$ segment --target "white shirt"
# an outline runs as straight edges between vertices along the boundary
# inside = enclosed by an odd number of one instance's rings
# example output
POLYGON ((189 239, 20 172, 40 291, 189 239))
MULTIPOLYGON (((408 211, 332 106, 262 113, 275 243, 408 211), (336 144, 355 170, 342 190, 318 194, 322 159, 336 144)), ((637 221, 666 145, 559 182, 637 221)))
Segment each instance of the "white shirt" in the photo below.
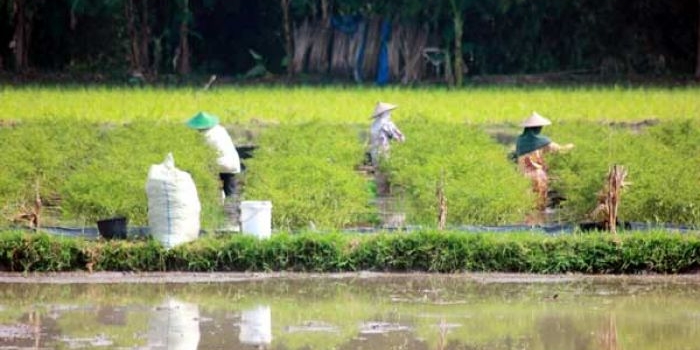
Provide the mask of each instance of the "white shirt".
POLYGON ((372 159, 373 164, 377 164, 379 155, 388 151, 390 142, 393 139, 403 142, 404 140, 404 136, 390 118, 390 112, 386 112, 375 118, 370 130, 370 143, 372 159))
POLYGON ((219 165, 221 173, 240 173, 240 161, 239 156, 232 140, 225 128, 220 125, 217 125, 203 132, 208 144, 217 150, 219 156, 217 159, 217 164, 219 165))

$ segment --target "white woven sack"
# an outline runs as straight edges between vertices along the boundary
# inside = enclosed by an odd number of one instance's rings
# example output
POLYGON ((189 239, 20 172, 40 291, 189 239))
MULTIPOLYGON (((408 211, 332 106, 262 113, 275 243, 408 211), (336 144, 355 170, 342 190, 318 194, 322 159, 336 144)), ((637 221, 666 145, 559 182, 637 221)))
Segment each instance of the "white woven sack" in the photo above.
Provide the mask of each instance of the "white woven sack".
POLYGON ((200 227, 200 217, 201 207, 194 181, 188 173, 180 170, 175 167, 172 153, 168 153, 163 163, 152 165, 149 170, 146 186, 146 190, 148 198, 148 212, 149 228, 151 235, 168 249, 180 244, 192 241, 198 238, 200 227))

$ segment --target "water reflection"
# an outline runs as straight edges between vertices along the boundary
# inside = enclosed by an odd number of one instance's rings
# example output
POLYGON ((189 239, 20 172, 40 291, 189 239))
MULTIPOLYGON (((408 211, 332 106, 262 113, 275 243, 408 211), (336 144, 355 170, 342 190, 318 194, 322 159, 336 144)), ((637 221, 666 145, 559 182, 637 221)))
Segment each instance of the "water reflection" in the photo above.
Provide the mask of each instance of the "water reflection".
POLYGON ((258 305, 250 309, 243 310, 241 313, 239 340, 242 344, 252 345, 260 349, 266 349, 272 342, 272 319, 270 306, 266 305, 258 305))
POLYGON ((483 283, 452 277, 428 277, 386 279, 327 279, 172 285, 111 284, 107 285, 0 285, 0 349, 97 348, 162 349, 377 349, 537 349, 546 350, 695 349, 700 338, 700 302, 698 285, 668 282, 650 283, 569 281, 560 283, 483 283))
POLYGON ((621 349, 618 344, 617 331, 617 324, 615 314, 611 313, 607 317, 603 324, 599 333, 599 349, 604 350, 619 350, 621 349))
POLYGON ((153 309, 151 319, 149 323, 148 344, 148 349, 187 350, 197 350, 200 339, 199 319, 200 317, 198 304, 184 302, 172 297, 167 297, 164 302, 153 309))

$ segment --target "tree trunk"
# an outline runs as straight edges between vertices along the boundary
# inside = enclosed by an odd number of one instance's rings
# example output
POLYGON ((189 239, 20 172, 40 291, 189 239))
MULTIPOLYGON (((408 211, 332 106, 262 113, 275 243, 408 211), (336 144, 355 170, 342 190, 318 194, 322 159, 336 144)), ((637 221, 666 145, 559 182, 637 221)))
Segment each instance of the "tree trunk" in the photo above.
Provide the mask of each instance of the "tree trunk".
POLYGON ((134 7, 133 0, 125 0, 124 4, 125 16, 127 23, 127 29, 130 40, 129 60, 130 64, 130 69, 132 73, 139 72, 137 73, 142 73, 142 66, 141 61, 140 46, 138 43, 138 38, 135 21, 134 7))
POLYGON ((461 13, 456 5, 455 0, 452 0, 451 3, 453 11, 453 20, 455 33, 454 44, 454 82, 455 86, 460 87, 463 81, 463 67, 462 48, 463 26, 462 14, 461 13))
POLYGON ((294 66, 292 63, 294 56, 294 43, 292 38, 290 16, 289 12, 290 0, 281 0, 281 4, 283 15, 283 22, 285 41, 285 49, 287 61, 287 73, 288 77, 292 77, 294 73, 294 66))
POLYGON ((330 15, 330 11, 329 0, 321 0, 321 6, 322 20, 324 21, 328 21, 330 15))
POLYGON ((146 74, 148 72, 149 64, 149 53, 150 31, 148 16, 148 0, 141 0, 141 7, 140 34, 139 43, 140 47, 139 52, 141 56, 140 60, 141 68, 142 73, 146 74))
POLYGON ((700 0, 698 0, 698 11, 696 19, 697 21, 697 34, 696 43, 697 47, 696 60, 696 65, 695 76, 696 80, 700 80, 700 0))
POLYGON ((314 24, 314 30, 311 50, 309 56, 309 70, 314 73, 327 74, 329 67, 329 47, 331 40, 332 32, 327 21, 322 19, 316 24, 314 24))
POLYGON ((190 56, 191 56, 188 39, 189 31, 189 27, 188 27, 190 15, 189 10, 189 0, 183 0, 183 18, 181 22, 180 29, 179 58, 177 62, 177 70, 178 74, 183 75, 188 75, 191 71, 190 56))
POLYGON ((25 0, 13 0, 14 34, 10 46, 14 54, 15 62, 15 70, 19 72, 25 71, 29 66, 29 57, 28 52, 30 40, 32 21, 27 12, 26 4, 25 0))

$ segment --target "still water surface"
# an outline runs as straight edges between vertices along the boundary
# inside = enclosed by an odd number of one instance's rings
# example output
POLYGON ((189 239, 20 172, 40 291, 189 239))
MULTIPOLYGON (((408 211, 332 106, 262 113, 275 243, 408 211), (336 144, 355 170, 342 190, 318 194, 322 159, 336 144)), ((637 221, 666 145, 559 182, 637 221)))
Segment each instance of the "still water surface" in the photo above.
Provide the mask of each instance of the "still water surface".
POLYGON ((700 349, 700 284, 672 278, 619 278, 546 280, 528 279, 502 279, 480 280, 464 276, 417 275, 365 278, 354 277, 301 279, 279 278, 257 281, 216 283, 140 284, 124 283, 78 284, 0 284, 0 349, 65 349, 86 348, 111 349, 485 349, 700 349))

